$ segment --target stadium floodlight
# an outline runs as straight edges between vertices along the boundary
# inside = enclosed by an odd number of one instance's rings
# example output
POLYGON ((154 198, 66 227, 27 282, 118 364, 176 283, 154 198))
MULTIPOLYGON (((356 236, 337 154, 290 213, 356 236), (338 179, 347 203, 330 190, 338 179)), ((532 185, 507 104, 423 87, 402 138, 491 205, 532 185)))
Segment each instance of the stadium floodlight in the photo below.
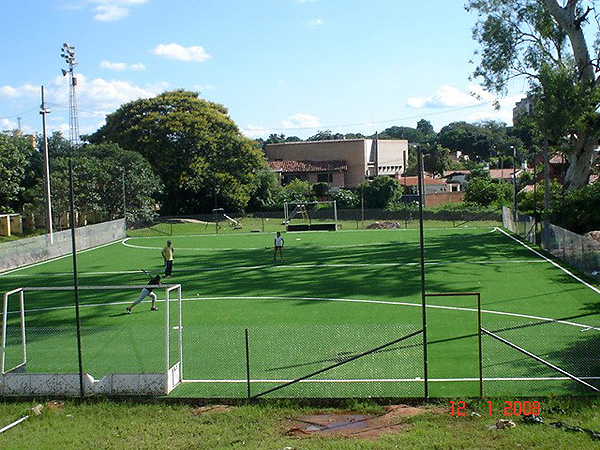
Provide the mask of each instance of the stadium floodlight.
POLYGON ((44 87, 41 85, 41 98, 42 100, 40 114, 42 115, 43 133, 44 170, 44 182, 45 204, 46 233, 48 234, 50 244, 53 244, 53 233, 52 216, 51 197, 50 182, 49 161, 48 142, 47 138, 46 115, 51 112, 49 108, 46 108, 45 104, 44 87))

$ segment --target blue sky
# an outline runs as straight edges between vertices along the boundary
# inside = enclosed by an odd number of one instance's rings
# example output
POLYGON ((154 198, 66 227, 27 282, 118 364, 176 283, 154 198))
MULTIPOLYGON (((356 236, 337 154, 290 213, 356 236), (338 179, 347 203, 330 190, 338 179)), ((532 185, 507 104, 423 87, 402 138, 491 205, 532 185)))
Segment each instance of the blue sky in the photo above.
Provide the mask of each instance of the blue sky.
POLYGON ((271 132, 306 138, 321 130, 370 134, 394 125, 415 127, 419 119, 429 120, 436 130, 453 121, 500 120, 510 124, 512 108, 527 86, 522 82, 503 100, 499 112, 492 107, 493 98, 469 79, 476 45, 470 36, 476 17, 465 11, 461 0, 431 0, 424 2, 401 0, 23 0, 3 2, 0 74, 0 130, 16 129, 19 123, 24 133, 41 133, 40 86, 45 86, 47 104, 53 110, 47 117, 49 131, 61 130, 68 137, 68 82, 60 70, 67 67, 59 52, 64 41, 75 47, 80 133, 91 133, 103 125, 106 116, 125 102, 179 88, 201 91, 201 97, 224 105, 245 136, 266 138, 271 132), (470 93, 482 94, 478 101, 470 93))

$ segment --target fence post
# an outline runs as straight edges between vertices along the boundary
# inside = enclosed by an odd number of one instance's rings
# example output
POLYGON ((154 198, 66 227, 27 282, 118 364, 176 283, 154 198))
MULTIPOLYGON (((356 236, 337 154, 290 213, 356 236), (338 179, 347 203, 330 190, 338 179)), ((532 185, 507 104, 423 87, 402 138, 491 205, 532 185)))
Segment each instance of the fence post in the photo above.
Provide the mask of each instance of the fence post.
POLYGON ((249 349, 249 341, 248 330, 246 327, 245 332, 245 336, 246 358, 246 364, 247 386, 247 394, 249 400, 251 397, 250 370, 249 349))

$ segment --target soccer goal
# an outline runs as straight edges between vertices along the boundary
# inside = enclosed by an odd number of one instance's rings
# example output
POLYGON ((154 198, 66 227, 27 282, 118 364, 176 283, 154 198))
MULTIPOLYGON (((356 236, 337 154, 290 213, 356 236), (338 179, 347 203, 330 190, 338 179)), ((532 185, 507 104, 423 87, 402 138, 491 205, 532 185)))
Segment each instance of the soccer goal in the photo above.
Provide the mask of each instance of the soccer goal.
POLYGON ((150 311, 150 303, 144 301, 136 306, 130 316, 125 310, 125 306, 131 303, 145 285, 133 286, 82 286, 78 288, 80 326, 75 322, 74 287, 21 287, 3 294, 1 358, 0 363, 0 395, 15 396, 50 395, 75 396, 82 392, 87 395, 166 395, 181 382, 183 374, 183 327, 181 285, 173 284, 153 288, 158 297, 158 311, 150 311))
POLYGON ((315 202, 284 203, 284 218, 283 225, 286 225, 286 231, 301 231, 330 230, 334 231, 338 229, 338 224, 337 205, 336 201, 313 201, 315 202))

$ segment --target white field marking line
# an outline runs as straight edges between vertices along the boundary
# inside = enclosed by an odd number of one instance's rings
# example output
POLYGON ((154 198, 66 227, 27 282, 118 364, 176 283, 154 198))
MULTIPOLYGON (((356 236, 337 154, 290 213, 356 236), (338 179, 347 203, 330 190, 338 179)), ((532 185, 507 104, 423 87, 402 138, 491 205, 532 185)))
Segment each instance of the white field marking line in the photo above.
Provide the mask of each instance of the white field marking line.
MULTIPOLYGON (((322 245, 317 244, 301 245, 304 248, 316 247, 323 248, 342 248, 359 247, 378 246, 390 244, 397 244, 400 242, 392 241, 380 242, 358 244, 322 245)), ((237 248, 223 247, 177 247, 177 250, 186 251, 211 251, 246 250, 264 250, 264 246, 260 247, 237 248)), ((164 239, 164 237, 129 237, 120 241, 124 246, 137 249, 150 250, 162 250, 163 247, 151 247, 127 243, 131 239, 164 239)), ((463 229, 477 229, 486 230, 484 234, 494 233, 495 228, 481 227, 474 227, 472 228, 460 228, 463 229)), ((209 237, 224 236, 215 234, 213 235, 187 235, 179 236, 184 238, 195 237, 209 237)), ((418 229, 396 229, 394 230, 375 230, 378 231, 418 231, 418 229)), ((456 228, 427 228, 427 230, 453 230, 456 228)), ((366 230, 348 230, 344 232, 363 232, 366 230)), ((299 235, 305 235, 307 232, 298 232, 299 235)), ((255 236, 255 234, 242 234, 245 235, 251 235, 255 236)), ((311 232, 314 233, 322 233, 320 232, 311 232)), ((288 234, 294 234, 293 232, 288 234)))
MULTIPOLYGON (((321 301, 334 301, 352 303, 364 303, 405 306, 419 307, 423 306, 419 303, 415 303, 354 299, 319 298, 311 297, 278 297, 274 296, 260 297, 251 297, 242 296, 238 297, 194 297, 182 300, 232 300, 240 299, 259 300, 263 299, 284 300, 321 301)), ((582 328, 587 330, 592 329, 600 331, 600 328, 588 325, 567 321, 537 316, 522 314, 499 311, 487 310, 482 309, 481 313, 501 315, 530 319, 563 324, 582 328)), ((452 310, 470 312, 477 312, 477 309, 471 308, 436 305, 426 304, 427 308, 452 310)))
MULTIPOLYGON (((406 378, 404 379, 385 378, 381 379, 307 379, 298 381, 301 383, 382 383, 405 382, 410 382, 423 383, 425 379, 419 378, 406 378)), ((554 381, 572 380, 567 377, 510 377, 506 378, 494 377, 483 377, 484 381, 554 381)), ((248 379, 183 379, 182 383, 219 383, 223 384, 236 383, 247 383, 248 379)), ((429 378, 428 382, 472 382, 479 381, 479 378, 437 378, 433 379, 429 378)), ((295 380, 277 379, 251 379, 250 383, 282 383, 294 381, 295 380)), ((599 380, 600 377, 582 377, 579 379, 588 380, 599 380)))
MULTIPOLYGON (((0 272, 0 276, 6 275, 12 273, 33 267, 55 261, 69 257, 73 255, 70 253, 64 255, 53 258, 35 263, 23 266, 4 272, 0 272)), ((111 245, 121 242, 123 240, 119 240, 108 243, 102 245, 78 251, 77 252, 78 254, 87 252, 89 251, 99 249, 111 245)))
POLYGON ((584 280, 577 276, 554 261, 548 258, 537 251, 528 245, 512 236, 512 235, 497 227, 494 228, 526 248, 541 258, 545 260, 565 273, 581 283, 595 292, 600 294, 600 289, 588 283, 584 280))
MULTIPOLYGON (((360 303, 421 307, 421 303, 415 303, 354 299, 325 298, 305 297, 249 296, 229 297, 196 297, 182 298, 182 301, 234 300, 291 300, 314 301, 331 301, 351 303, 360 303)), ((482 313, 507 316, 530 319, 567 325, 581 328, 585 331, 594 330, 600 331, 600 328, 579 323, 537 316, 522 314, 499 311, 487 310, 481 309, 482 313)), ((471 308, 436 305, 427 304, 427 308, 471 312, 477 312, 477 309, 471 308)), ((61 306, 31 309, 27 309, 25 313, 36 312, 43 312, 48 311, 74 308, 74 304, 67 306, 61 306)), ((114 302, 95 304, 88 304, 80 305, 80 308, 85 308, 105 306, 115 306, 132 303, 126 300, 125 302, 114 302)), ((164 298, 156 302, 164 303, 164 298)), ((15 314, 18 312, 12 311, 7 314, 15 314)), ((177 299, 171 299, 172 303, 177 299)))
MULTIPOLYGON (((372 267, 417 266, 421 263, 411 262, 406 263, 355 263, 333 264, 297 264, 275 265, 269 264, 253 266, 233 266, 215 267, 191 269, 177 269, 177 272, 202 272, 209 271, 240 270, 271 268, 279 270, 303 268, 307 268, 312 269, 322 267, 328 267, 332 268, 341 267, 372 267)), ((436 265, 454 265, 465 264, 469 265, 502 264, 546 264, 547 261, 537 259, 533 260, 493 260, 471 261, 455 261, 451 262, 435 261, 426 262, 425 265, 435 266, 436 265)), ((79 271, 79 275, 105 275, 134 274, 141 273, 139 269, 137 270, 111 271, 103 271, 87 272, 79 271)), ((39 277, 72 276, 72 272, 58 272, 49 274, 23 274, 13 275, 13 277, 22 277, 26 278, 39 277)), ((155 270, 155 272, 162 272, 162 268, 155 270)))

